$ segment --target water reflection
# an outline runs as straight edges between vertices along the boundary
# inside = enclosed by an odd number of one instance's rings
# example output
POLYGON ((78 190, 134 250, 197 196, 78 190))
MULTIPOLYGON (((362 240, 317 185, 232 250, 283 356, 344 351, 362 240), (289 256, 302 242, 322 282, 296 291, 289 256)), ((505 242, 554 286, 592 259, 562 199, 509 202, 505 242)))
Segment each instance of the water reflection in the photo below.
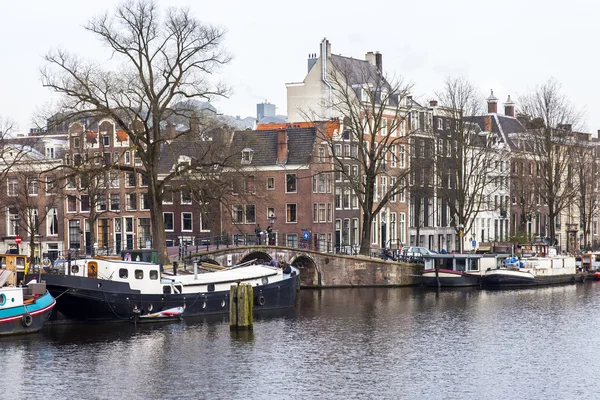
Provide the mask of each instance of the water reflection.
POLYGON ((202 317, 166 324, 122 324, 51 326, 34 335, 0 339, 6 378, 2 398, 13 399, 44 396, 49 398, 146 399, 214 398, 277 399, 320 398, 494 399, 595 398, 600 386, 592 379, 581 380, 600 367, 597 332, 600 324, 594 313, 600 305, 600 283, 589 282, 584 284, 545 288, 491 292, 473 289, 432 292, 416 288, 368 289, 331 289, 319 291, 302 291, 294 308, 257 315, 253 331, 231 331, 226 316, 202 317))

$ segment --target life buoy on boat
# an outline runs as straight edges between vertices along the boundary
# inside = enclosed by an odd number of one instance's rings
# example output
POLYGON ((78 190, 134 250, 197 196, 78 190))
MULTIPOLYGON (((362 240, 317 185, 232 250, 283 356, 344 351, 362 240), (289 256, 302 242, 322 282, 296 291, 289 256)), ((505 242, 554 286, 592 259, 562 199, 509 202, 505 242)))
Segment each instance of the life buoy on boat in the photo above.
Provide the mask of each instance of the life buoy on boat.
POLYGON ((27 313, 22 316, 22 325, 25 327, 30 327, 32 324, 33 320, 31 315, 27 313))
POLYGON ((257 297, 256 302, 258 305, 263 306, 265 304, 265 300, 264 296, 261 295, 257 297))

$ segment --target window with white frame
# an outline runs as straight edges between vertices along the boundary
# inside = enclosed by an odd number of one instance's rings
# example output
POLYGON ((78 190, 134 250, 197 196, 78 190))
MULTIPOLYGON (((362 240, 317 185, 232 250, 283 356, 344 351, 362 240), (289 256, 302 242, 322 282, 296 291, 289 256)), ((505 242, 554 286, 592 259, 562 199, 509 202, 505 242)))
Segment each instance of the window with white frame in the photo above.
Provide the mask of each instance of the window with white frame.
POLYGON ((48 208, 46 221, 47 229, 47 235, 50 236, 54 236, 58 235, 59 224, 58 219, 58 213, 57 208, 53 207, 52 208, 48 208))
POLYGON ((14 208, 9 208, 8 211, 7 216, 7 220, 6 224, 7 228, 7 236, 15 236, 19 234, 19 218, 18 209, 14 208))
POLYGON ((56 177, 52 175, 50 175, 45 177, 46 194, 50 195, 55 194, 56 190, 56 177))
POLYGON ((242 164, 250 164, 252 161, 254 151, 250 148, 246 148, 242 150, 242 164))
POLYGON ((164 225, 165 231, 170 231, 170 232, 174 231, 174 214, 171 212, 164 212, 163 215, 164 225))
POLYGON ((383 117, 381 119, 381 129, 380 131, 382 136, 387 136, 388 130, 387 131, 388 126, 388 122, 387 118, 383 117))
POLYGON ((245 223, 250 224, 255 224, 256 222, 256 206, 254 205, 245 205, 245 223))
POLYGON ((38 210, 34 208, 29 208, 28 211, 28 230, 29 232, 33 232, 34 235, 39 235, 39 219, 38 210))
POLYGON ((149 195, 146 193, 141 193, 140 196, 140 210, 149 210, 150 208, 150 202, 149 195))
POLYGON ((193 229, 193 216, 191 212, 184 212, 181 214, 182 222, 182 231, 187 232, 191 232, 193 229))
POLYGON ((76 196, 72 195, 68 195, 66 201, 67 199, 67 212, 69 213, 73 213, 77 212, 77 200, 76 196))
POLYGON ((400 213, 399 216, 399 232, 398 239, 399 239, 401 243, 405 244, 406 242, 405 232, 406 226, 406 214, 404 213, 400 213))
POLYGON ((91 196, 82 194, 81 196, 80 203, 80 208, 81 212, 89 212, 91 209, 90 197, 91 196))
POLYGON ((242 205, 233 205, 232 208, 232 222, 235 224, 241 224, 243 221, 243 212, 242 205))
POLYGON ((297 205, 295 204, 290 203, 286 204, 286 222, 289 223, 296 223, 297 221, 297 205))
POLYGON ((184 205, 188 205, 192 204, 192 195, 191 190, 183 188, 181 191, 181 204, 184 205))
POLYGON ((109 184, 110 188, 119 188, 120 186, 120 181, 118 172, 114 171, 111 171, 109 174, 109 184))
POLYGON ((135 211, 137 208, 137 194, 135 193, 129 193, 127 196, 127 202, 126 207, 127 211, 135 211))
POLYGON ((351 192, 350 188, 344 188, 343 193, 344 191, 344 195, 342 200, 343 202, 343 209, 350 209, 351 199, 351 192))
POLYGON ((18 178, 8 178, 7 185, 7 192, 8 196, 18 196, 18 186, 19 188, 18 178))
POLYGON ((55 156, 55 148, 52 146, 47 146, 49 147, 45 147, 45 154, 47 159, 53 159, 55 156))
POLYGON ((318 221, 318 203, 313 203, 313 223, 317 223, 318 221))
POLYGON ((327 203, 327 221, 330 222, 332 221, 332 203, 327 203))
POLYGON ((36 196, 38 195, 38 191, 39 185, 37 177, 29 177, 28 180, 28 195, 32 196, 36 196))
POLYGON ((397 178, 395 177, 390 177, 390 187, 391 193, 390 198, 390 202, 396 202, 397 198, 397 188, 395 188, 397 180, 397 178))
POLYGON ((297 192, 297 179, 296 174, 286 174, 286 193, 293 193, 297 192))
POLYGON ((97 211, 107 211, 107 201, 105 196, 103 195, 99 195, 97 201, 96 207, 97 211))
POLYGON ((209 232, 210 230, 210 220, 209 213, 207 212, 201 212, 200 215, 200 222, 199 220, 200 230, 203 232, 209 232))
POLYGON ((392 168, 396 168, 397 166, 397 157, 398 159, 396 152, 396 145, 392 145, 389 147, 390 157, 390 167, 392 168))
POLYGON ((268 177, 267 180, 267 190, 274 190, 275 188, 275 181, 274 177, 268 177))
POLYGON ((343 190, 339 187, 335 187, 335 206, 336 210, 338 210, 342 208, 341 201, 341 190, 343 190))
POLYGON ((110 210, 116 212, 120 211, 121 207, 120 198, 120 194, 118 193, 111 193, 110 196, 110 210))
POLYGON ((326 207, 325 203, 319 203, 318 208, 318 222, 326 222, 326 207))
POLYGON ((406 200, 406 178, 402 177, 404 178, 401 178, 400 186, 401 186, 399 193, 399 201, 401 202, 405 202, 406 200))
POLYGON ((131 163, 131 155, 130 151, 126 151, 125 153, 124 151, 124 164, 126 165, 130 165, 131 163))
POLYGON ((399 157, 399 167, 401 168, 405 168, 406 166, 406 156, 405 151, 406 153, 405 145, 400 145, 399 147, 399 151, 400 153, 398 159, 399 157))
POLYGON ((395 243, 397 238, 397 214, 394 212, 390 212, 389 234, 390 243, 395 243))

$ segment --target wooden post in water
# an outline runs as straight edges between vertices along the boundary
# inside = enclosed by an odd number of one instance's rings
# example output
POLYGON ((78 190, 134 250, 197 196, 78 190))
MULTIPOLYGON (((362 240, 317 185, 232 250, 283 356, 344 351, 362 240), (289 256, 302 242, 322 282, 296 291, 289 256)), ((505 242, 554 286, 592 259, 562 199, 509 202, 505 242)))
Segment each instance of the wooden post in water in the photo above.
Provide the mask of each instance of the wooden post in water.
POLYGON ((252 329, 253 321, 253 287, 249 284, 240 284, 230 286, 230 329, 243 330, 247 330, 252 329))

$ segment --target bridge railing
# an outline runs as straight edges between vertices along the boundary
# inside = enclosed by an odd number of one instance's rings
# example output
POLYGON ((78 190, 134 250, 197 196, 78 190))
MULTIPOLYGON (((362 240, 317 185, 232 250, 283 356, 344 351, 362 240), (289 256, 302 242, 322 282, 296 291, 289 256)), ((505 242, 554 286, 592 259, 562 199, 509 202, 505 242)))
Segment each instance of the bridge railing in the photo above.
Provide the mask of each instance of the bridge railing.
MULTIPOLYGON (((188 236, 176 235, 167 236, 167 246, 173 248, 177 249, 178 258, 182 260, 203 251, 218 250, 224 248, 247 246, 274 246, 308 250, 324 253, 354 255, 358 255, 360 251, 360 246, 338 243, 332 241, 315 239, 291 238, 280 238, 281 240, 275 240, 277 238, 263 235, 260 239, 257 235, 248 233, 237 233, 233 234, 188 236)), ((369 257, 373 258, 388 259, 399 259, 400 250, 402 246, 401 243, 391 243, 390 241, 387 245, 387 250, 377 247, 373 247, 369 249, 369 257)))

